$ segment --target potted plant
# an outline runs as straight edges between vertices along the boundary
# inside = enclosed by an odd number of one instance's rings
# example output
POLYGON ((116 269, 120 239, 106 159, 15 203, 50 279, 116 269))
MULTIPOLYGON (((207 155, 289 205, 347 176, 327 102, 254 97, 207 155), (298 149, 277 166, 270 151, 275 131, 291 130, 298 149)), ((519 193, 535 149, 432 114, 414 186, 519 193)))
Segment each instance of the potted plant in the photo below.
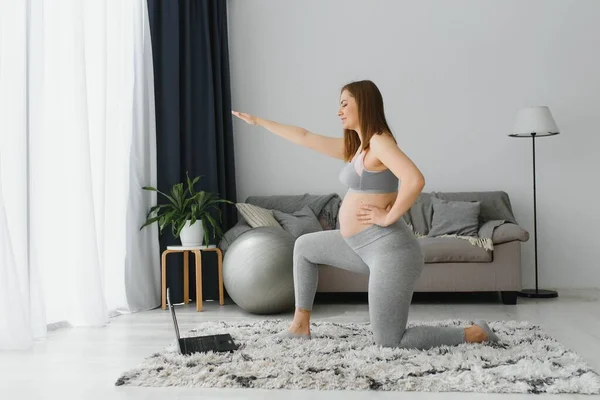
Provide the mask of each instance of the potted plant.
POLYGON ((221 199, 214 193, 203 191, 195 191, 194 186, 202 176, 196 177, 191 181, 186 171, 187 188, 184 189, 184 183, 178 183, 173 185, 169 194, 164 193, 153 187, 146 186, 141 189, 158 192, 169 201, 165 204, 160 204, 153 207, 149 210, 146 221, 140 230, 154 222, 158 222, 160 235, 166 226, 170 225, 174 238, 180 238, 182 246, 201 246, 204 240, 208 246, 209 240, 208 225, 212 226, 213 232, 213 238, 220 238, 223 234, 220 226, 211 213, 212 209, 217 212, 219 221, 221 223, 221 211, 218 207, 219 203, 235 204, 229 200, 221 199))

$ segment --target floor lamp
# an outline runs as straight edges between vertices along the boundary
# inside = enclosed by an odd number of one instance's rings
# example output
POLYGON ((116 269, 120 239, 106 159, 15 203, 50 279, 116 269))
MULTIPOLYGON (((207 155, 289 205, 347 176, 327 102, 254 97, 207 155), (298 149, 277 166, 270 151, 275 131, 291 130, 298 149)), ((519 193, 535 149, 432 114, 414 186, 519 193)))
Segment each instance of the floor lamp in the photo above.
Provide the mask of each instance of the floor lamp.
POLYGON ((557 292, 553 290, 538 289, 538 270, 537 237, 537 222, 536 199, 536 173, 535 150, 535 141, 536 137, 554 136, 560 133, 548 107, 546 106, 534 106, 520 109, 518 110, 513 131, 509 135, 510 137, 521 138, 531 138, 533 151, 533 189, 534 211, 535 268, 535 289, 524 289, 516 293, 519 297, 540 298, 553 298, 558 296, 557 292))

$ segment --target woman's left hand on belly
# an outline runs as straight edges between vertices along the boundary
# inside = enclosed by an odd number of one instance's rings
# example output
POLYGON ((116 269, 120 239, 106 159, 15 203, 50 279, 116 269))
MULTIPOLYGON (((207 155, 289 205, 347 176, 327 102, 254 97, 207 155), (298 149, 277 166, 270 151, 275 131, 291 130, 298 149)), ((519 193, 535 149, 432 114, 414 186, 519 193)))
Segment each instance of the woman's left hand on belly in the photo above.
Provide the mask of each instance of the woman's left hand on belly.
POLYGON ((363 224, 375 224, 381 226, 387 226, 386 221, 386 216, 391 208, 391 204, 385 209, 374 205, 366 204, 361 202, 360 209, 357 214, 358 220, 363 224))

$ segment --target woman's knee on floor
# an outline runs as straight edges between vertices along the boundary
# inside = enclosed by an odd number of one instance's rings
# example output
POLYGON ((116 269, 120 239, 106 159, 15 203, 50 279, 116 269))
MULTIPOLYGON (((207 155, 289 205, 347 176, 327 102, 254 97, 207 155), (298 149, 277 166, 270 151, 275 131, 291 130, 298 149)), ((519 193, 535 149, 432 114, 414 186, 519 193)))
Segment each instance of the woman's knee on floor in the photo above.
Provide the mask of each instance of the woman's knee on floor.
POLYGON ((412 329, 399 329, 395 326, 389 328, 386 330, 375 330, 373 334, 376 346, 392 348, 414 349, 425 350, 431 347, 430 342, 424 335, 419 335, 418 330, 412 329))
POLYGON ((385 347, 390 348, 395 348, 399 347, 403 334, 404 330, 396 330, 398 329, 392 331, 382 332, 374 330, 373 335, 374 341, 377 346, 385 347))
POLYGON ((398 344, 398 342, 389 340, 375 340, 375 344, 378 346, 386 348, 395 348, 399 347, 398 344))
POLYGON ((431 346, 427 343, 414 342, 399 340, 392 340, 388 339, 386 340, 375 340, 375 344, 378 346, 389 348, 415 349, 420 350, 428 350, 431 346))

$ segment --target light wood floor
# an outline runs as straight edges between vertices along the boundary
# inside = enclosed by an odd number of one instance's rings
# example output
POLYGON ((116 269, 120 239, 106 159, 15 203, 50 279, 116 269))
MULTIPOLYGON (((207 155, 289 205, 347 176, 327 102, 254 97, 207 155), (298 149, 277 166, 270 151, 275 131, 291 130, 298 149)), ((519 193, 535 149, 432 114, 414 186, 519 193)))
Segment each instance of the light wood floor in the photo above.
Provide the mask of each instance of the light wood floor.
MULTIPOLYGON (((49 333, 48 337, 37 342, 32 350, 17 352, 0 352, 0 399, 76 398, 81 399, 171 399, 182 398, 225 399, 278 399, 284 396, 289 400, 304 398, 319 399, 398 399, 400 395, 404 399, 518 399, 522 398, 589 399, 596 396, 574 395, 522 395, 458 393, 379 392, 283 391, 165 388, 133 388, 115 387, 114 382, 124 371, 135 366, 148 356, 161 349, 173 339, 172 325, 168 311, 156 310, 114 318, 105 328, 65 328, 49 333)), ((560 290, 560 298, 543 300, 518 299, 518 306, 503 305, 491 299, 479 302, 465 301, 436 302, 415 300, 411 307, 410 320, 431 320, 453 318, 499 320, 526 320, 541 325, 549 334, 584 357, 595 370, 600 372, 600 289, 584 290, 560 290)), ((222 308, 215 302, 206 302, 204 312, 196 313, 194 303, 178 308, 178 319, 182 332, 192 328, 199 322, 210 320, 237 320, 265 318, 291 318, 292 313, 267 317, 247 314, 229 300, 222 308)), ((352 303, 316 304, 313 319, 341 322, 368 322, 368 308, 365 303, 352 303)))

